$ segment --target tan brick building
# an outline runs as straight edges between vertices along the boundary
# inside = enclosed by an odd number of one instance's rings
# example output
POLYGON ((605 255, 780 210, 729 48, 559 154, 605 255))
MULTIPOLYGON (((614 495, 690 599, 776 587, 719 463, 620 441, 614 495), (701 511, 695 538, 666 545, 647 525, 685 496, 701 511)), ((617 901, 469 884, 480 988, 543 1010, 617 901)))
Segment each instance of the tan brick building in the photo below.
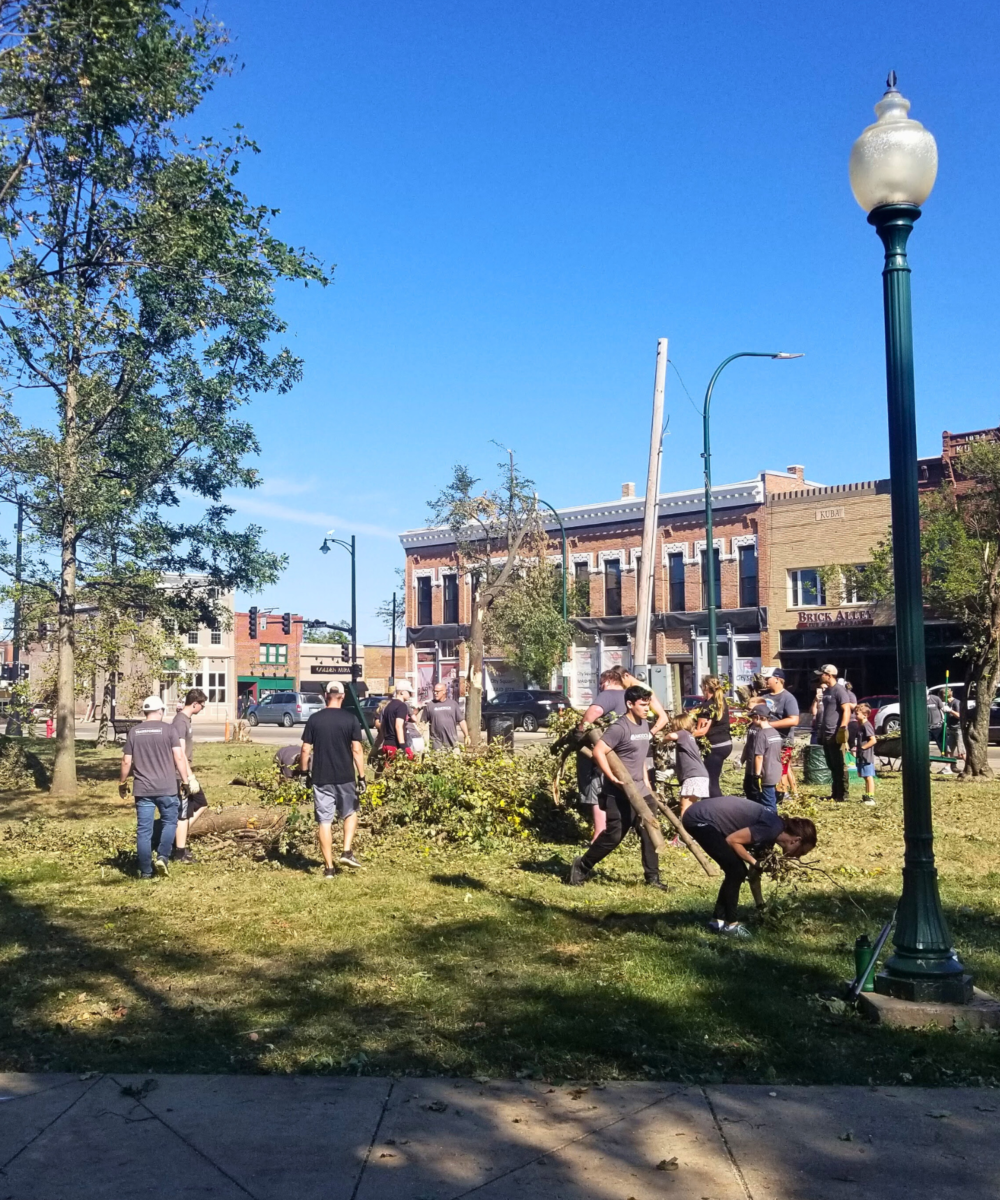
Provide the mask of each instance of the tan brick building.
MULTIPOLYGON (((559 510, 567 533, 568 566, 573 583, 585 581, 590 596, 590 613, 572 620, 578 631, 572 654, 570 697, 575 704, 586 704, 595 692, 599 672, 615 662, 631 666, 636 614, 636 585, 644 502, 627 483, 616 500, 559 510)), ((760 666, 767 619, 760 597, 760 572, 766 561, 765 499, 772 490, 786 490, 804 482, 804 468, 794 467, 713 488, 720 670, 744 675, 760 666)), ((704 492, 700 489, 660 494, 654 578, 653 662, 666 666, 673 697, 693 691, 707 664, 706 615, 703 576, 706 550, 704 492)), ((447 528, 423 528, 400 535, 406 555, 407 674, 416 682, 422 699, 436 681, 445 681, 456 695, 462 689, 467 668, 465 640, 469 631, 471 594, 469 577, 459 570, 453 536, 447 528)), ((499 659, 486 661, 492 687, 521 685, 499 659)), ((546 523, 549 558, 561 564, 562 549, 558 523, 553 519, 546 523)))

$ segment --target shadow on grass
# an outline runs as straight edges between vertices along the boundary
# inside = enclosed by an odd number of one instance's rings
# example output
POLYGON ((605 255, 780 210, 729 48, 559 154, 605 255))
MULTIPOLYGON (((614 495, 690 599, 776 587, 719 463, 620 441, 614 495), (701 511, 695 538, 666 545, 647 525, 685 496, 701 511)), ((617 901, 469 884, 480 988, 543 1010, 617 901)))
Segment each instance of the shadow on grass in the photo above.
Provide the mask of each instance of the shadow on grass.
POLYGON ((465 873, 451 875, 435 874, 430 876, 431 882, 444 886, 460 889, 478 891, 484 891, 488 889, 483 882, 465 873))

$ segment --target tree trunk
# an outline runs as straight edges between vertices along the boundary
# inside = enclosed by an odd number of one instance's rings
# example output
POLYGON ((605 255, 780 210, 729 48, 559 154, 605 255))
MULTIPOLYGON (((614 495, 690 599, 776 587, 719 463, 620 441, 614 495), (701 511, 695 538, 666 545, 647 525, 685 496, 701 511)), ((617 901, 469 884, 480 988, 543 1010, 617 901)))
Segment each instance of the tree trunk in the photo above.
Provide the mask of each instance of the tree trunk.
POLYGON ((101 748, 108 743, 109 722, 113 682, 115 674, 107 671, 103 688, 96 745, 101 748))
POLYGON ((280 807, 261 807, 240 805, 223 808, 221 812, 205 811, 191 827, 189 837, 193 837, 245 830, 256 830, 277 833, 283 828, 287 818, 287 810, 280 807))
POLYGON ((68 515, 63 518, 61 556, 61 571, 58 615, 57 650, 56 746, 51 790, 53 794, 71 797, 75 796, 77 788, 75 753, 75 610, 76 588, 76 534, 74 520, 68 515))
POLYGON ((481 592, 477 591, 473 595, 470 627, 468 681, 465 716, 471 747, 478 747, 482 739, 482 703, 484 640, 482 598, 481 592))
POLYGON ((961 721, 966 750, 964 775, 989 778, 994 774, 988 760, 990 710, 1000 676, 1000 663, 994 651, 985 658, 979 657, 970 666, 960 703, 961 721), (975 707, 970 713, 968 701, 970 694, 975 696, 975 707))

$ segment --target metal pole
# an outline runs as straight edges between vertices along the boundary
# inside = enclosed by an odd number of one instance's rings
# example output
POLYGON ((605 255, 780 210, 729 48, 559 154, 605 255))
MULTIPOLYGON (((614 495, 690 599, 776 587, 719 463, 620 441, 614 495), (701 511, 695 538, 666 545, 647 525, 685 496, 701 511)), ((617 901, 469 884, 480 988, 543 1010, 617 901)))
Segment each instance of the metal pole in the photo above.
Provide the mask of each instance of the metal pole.
POLYGON ((396 593, 394 592, 392 596, 392 614, 391 637, 391 657, 389 687, 390 692, 394 691, 395 683, 396 649, 396 624, 397 620, 396 609, 396 593))
POLYGON ((955 952, 939 898, 933 846, 919 508, 910 283, 905 245, 921 210, 914 205, 877 206, 868 217, 886 248, 883 286, 897 658, 901 724, 904 851, 903 884, 893 941, 895 952, 876 979, 876 992, 910 1000, 961 1003, 972 1000, 972 981, 955 952))
POLYGON ((644 505, 644 519, 637 587, 637 622, 635 644, 635 666, 644 673, 641 678, 647 678, 651 628, 657 512, 660 483, 660 449, 662 445, 664 396, 668 353, 668 338, 659 338, 657 344, 650 449, 644 505))
MULTIPOLYGON (((22 622, 21 584, 22 578, 23 534, 23 501, 19 499, 17 505, 15 574, 15 599, 13 617, 13 641, 12 660, 13 682, 15 688, 20 682, 20 649, 22 622)), ((22 732, 20 713, 19 694, 15 690, 6 731, 7 736, 19 736, 22 732)))
POLYGON ((715 596, 714 528, 713 523, 711 469, 710 428, 710 402, 715 383, 722 371, 730 362, 743 357, 764 357, 774 359, 789 359, 803 356, 784 352, 738 352, 725 359, 714 372, 707 388, 703 411, 703 450, 705 489, 706 527, 706 606, 708 619, 709 661, 709 674, 714 676, 718 674, 717 635, 717 620, 715 596))
POLYGON ((350 547, 351 563, 351 672, 352 683, 357 681, 357 636, 356 613, 356 536, 352 534, 350 547))

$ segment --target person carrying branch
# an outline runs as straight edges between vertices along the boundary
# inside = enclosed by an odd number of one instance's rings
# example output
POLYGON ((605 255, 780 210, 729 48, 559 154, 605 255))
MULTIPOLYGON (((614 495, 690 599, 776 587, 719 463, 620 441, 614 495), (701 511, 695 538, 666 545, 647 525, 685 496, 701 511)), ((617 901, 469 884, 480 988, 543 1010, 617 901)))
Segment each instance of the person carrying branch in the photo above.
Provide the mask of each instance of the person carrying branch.
POLYGON ((724 873, 712 919, 707 926, 711 932, 740 939, 753 936, 738 920, 738 906, 740 891, 749 874, 749 868, 758 866, 758 860, 777 843, 786 857, 798 858, 812 850, 817 844, 816 828, 810 819, 784 817, 756 802, 743 797, 723 796, 702 800, 690 807, 683 818, 684 827, 691 836, 720 867, 724 873))
POLYGON ((598 802, 606 817, 606 826, 584 854, 573 861, 568 882, 576 887, 586 883, 597 864, 615 850, 631 828, 636 827, 641 843, 642 860, 646 885, 669 890, 661 881, 657 851, 624 791, 624 781, 618 778, 608 759, 608 753, 614 752, 646 804, 651 818, 657 820, 655 804, 649 783, 647 762, 651 738, 649 722, 650 691, 642 686, 632 685, 624 691, 626 714, 609 727, 594 747, 593 756, 604 782, 598 802))

